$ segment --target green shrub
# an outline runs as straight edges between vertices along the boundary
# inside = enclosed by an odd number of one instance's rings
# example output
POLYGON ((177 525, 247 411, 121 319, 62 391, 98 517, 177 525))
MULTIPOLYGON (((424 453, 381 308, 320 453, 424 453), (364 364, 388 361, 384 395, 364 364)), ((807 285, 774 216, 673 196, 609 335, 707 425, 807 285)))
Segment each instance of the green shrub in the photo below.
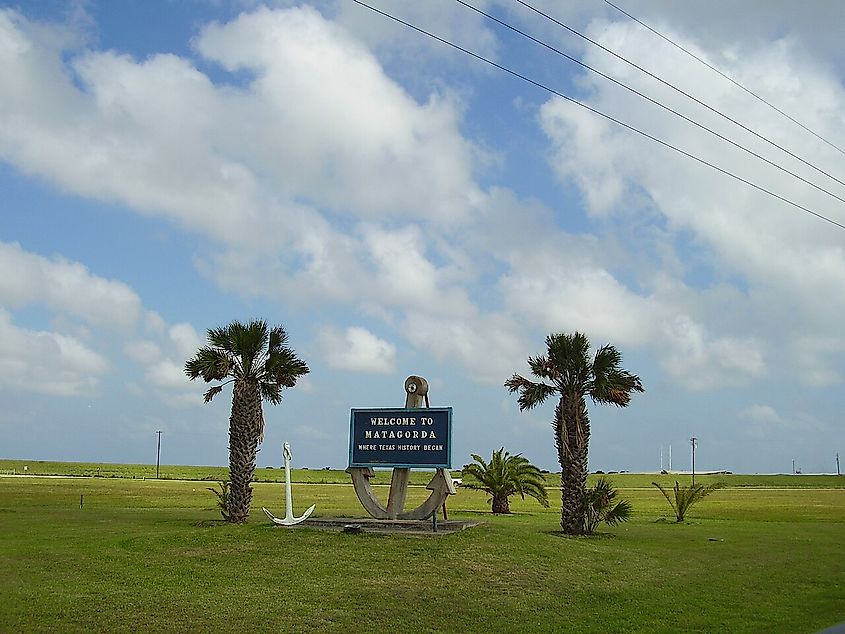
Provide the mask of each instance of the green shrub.
POLYGON ((629 520, 631 512, 631 504, 626 500, 617 500, 618 492, 606 478, 600 477, 594 486, 586 491, 584 506, 585 518, 585 534, 592 534, 599 523, 603 522, 611 526, 629 520))
POLYGON ((219 490, 218 488, 209 487, 206 489, 215 494, 217 501, 217 506, 221 513, 223 519, 227 521, 229 520, 229 506, 230 484, 228 480, 218 481, 219 490))
POLYGON ((673 489, 673 495, 658 483, 652 482, 653 486, 657 487, 668 501, 676 517, 676 522, 683 522, 686 512, 696 503, 717 489, 721 488, 725 485, 719 482, 709 485, 698 484, 687 487, 680 487, 678 481, 675 481, 675 485, 673 489))

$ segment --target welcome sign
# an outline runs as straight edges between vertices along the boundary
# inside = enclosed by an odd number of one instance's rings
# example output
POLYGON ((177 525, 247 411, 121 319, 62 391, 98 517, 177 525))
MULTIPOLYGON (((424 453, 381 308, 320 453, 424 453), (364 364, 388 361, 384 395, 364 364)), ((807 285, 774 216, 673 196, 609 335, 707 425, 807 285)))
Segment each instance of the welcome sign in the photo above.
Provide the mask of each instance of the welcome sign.
POLYGON ((410 409, 399 408, 351 409, 349 467, 451 468, 451 435, 452 407, 438 408, 410 409))

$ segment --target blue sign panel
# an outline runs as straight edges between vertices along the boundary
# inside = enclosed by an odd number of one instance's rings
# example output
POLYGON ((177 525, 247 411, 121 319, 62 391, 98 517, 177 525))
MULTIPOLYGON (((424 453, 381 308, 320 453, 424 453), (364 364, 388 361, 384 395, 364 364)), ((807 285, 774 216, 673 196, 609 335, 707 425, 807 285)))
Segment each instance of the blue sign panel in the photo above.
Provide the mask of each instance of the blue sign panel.
POLYGON ((451 468, 451 429, 452 407, 440 408, 410 409, 351 409, 349 467, 398 467, 451 468))

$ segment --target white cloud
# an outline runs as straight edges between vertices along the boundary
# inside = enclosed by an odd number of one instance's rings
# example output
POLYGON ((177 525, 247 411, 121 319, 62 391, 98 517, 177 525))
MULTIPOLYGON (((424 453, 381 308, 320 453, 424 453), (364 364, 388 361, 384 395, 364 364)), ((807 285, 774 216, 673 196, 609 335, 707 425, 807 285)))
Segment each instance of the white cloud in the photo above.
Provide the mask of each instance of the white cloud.
MULTIPOLYGON (((141 62, 116 52, 64 51, 33 24, 11 11, 2 12, 0 62, 11 71, 0 79, 0 95, 15 96, 0 103, 0 156, 75 193, 124 203, 144 213, 161 215, 225 244, 200 267, 221 286, 248 296, 285 297, 309 306, 328 301, 354 306, 397 326, 411 344, 471 369, 475 378, 498 382, 525 359, 524 339, 538 332, 584 330, 595 340, 652 351, 664 368, 684 385, 702 390, 766 375, 780 316, 799 313, 792 339, 808 325, 821 328, 821 338, 832 337, 845 303, 845 257, 835 238, 761 199, 570 106, 551 100, 539 111, 540 122, 552 145, 554 170, 582 188, 598 227, 596 235, 564 233, 555 212, 503 190, 482 191, 473 178, 479 150, 460 133, 463 102, 439 91, 420 101, 392 79, 364 43, 393 48, 391 29, 363 36, 350 10, 340 7, 334 24, 307 6, 281 10, 259 8, 228 23, 207 25, 193 42, 198 55, 241 77, 235 85, 216 83, 185 56, 154 55, 141 62), (677 242, 689 239, 702 249, 705 266, 748 287, 723 295, 668 276, 660 280, 644 266, 629 267, 639 257, 671 261, 680 277, 687 273, 677 242), (666 252, 639 256, 642 241, 628 241, 628 226, 660 214, 667 225, 652 243, 666 252), (814 311, 812 297, 827 296, 830 310, 814 311)), ((843 102, 836 79, 794 58, 788 41, 766 50, 750 51, 730 69, 749 78, 764 77, 795 106, 798 93, 811 91, 818 124, 831 127, 843 102)), ((770 117, 702 72, 675 63, 629 24, 601 23, 593 34, 673 77, 699 85, 725 108, 737 108, 780 134, 770 117)), ((168 326, 155 313, 146 313, 148 345, 136 340, 126 348, 159 387, 178 385, 176 369, 202 342, 189 325, 168 326)), ((722 152, 709 141, 586 76, 580 84, 591 100, 704 152, 715 152, 736 169, 748 169, 748 158, 722 152)), ((382 371, 395 363, 395 348, 369 331, 354 342, 349 330, 327 330, 322 340, 362 348, 358 360, 335 359, 333 363, 382 371)), ((462 24, 423 5, 406 9, 447 29, 462 24)), ((833 366, 816 375, 806 372, 809 383, 836 379, 833 366)), ((489 34, 482 29, 466 35, 482 48, 489 34)), ((783 180, 758 170, 766 183, 783 180)), ((811 368, 820 351, 801 363, 811 368)))
POLYGON ((95 276, 82 264, 59 257, 47 258, 24 250, 19 244, 0 242, 0 270, 15 273, 0 276, 0 303, 10 308, 19 308, 34 304, 40 305, 81 318, 92 324, 126 328, 134 325, 140 313, 141 303, 138 295, 124 283, 95 276))
POLYGON ((666 347, 662 355, 662 362, 666 370, 687 388, 695 390, 701 390, 734 385, 764 375, 767 370, 759 343, 749 338, 715 337, 709 336, 702 325, 683 315, 668 324, 666 330, 661 333, 662 341, 666 347))
MULTIPOLYGON (((713 55, 719 54, 717 66, 723 66, 766 42, 777 40, 787 31, 800 43, 799 50, 817 54, 821 57, 835 60, 841 65, 845 64, 845 58, 841 45, 843 31, 840 0, 815 0, 812 11, 806 11, 806 6, 786 0, 767 0, 763 2, 750 2, 736 3, 731 0, 712 0, 706 4, 663 2, 657 3, 646 0, 634 0, 627 3, 624 8, 664 33, 679 31, 684 35, 682 39, 708 43, 713 55)), ((623 16, 607 7, 607 17, 622 20, 623 16)))
MULTIPOLYGON (((648 279, 638 279, 645 290, 635 293, 604 276, 586 285, 590 293, 615 292, 596 301, 637 322, 651 322, 650 345, 663 359, 664 366, 682 382, 703 389, 767 374, 766 360, 776 350, 780 367, 790 374, 798 367, 808 383, 836 380, 836 373, 823 360, 824 348, 797 344, 808 331, 825 340, 839 337, 839 317, 845 310, 845 256, 840 233, 811 217, 556 98, 543 105, 539 120, 553 147, 552 166, 564 181, 576 183, 586 196, 590 212, 617 233, 660 214, 685 275, 695 265, 708 272, 689 275, 698 281, 687 287, 678 280, 664 288, 648 279), (738 291, 731 294, 711 293, 704 285, 724 282, 738 291), (820 377, 802 370, 814 365, 823 367, 820 377), (690 242, 698 252, 698 262, 689 258, 690 242), (664 344, 675 349, 662 355, 664 344)), ((840 160, 832 150, 702 66, 655 42, 653 37, 630 22, 594 24, 590 33, 604 44, 693 93, 815 163, 830 169, 840 160)), ((789 112, 801 112, 803 120, 834 140, 845 117, 845 90, 837 77, 796 50, 795 41, 781 40, 772 44, 745 49, 742 56, 719 58, 718 64, 789 112)), ((591 75, 583 75, 581 84, 589 104, 830 217, 841 218, 841 205, 673 117, 591 75)), ((824 180, 787 157, 643 77, 620 62, 609 64, 604 54, 586 48, 585 61, 603 69, 612 68, 615 76, 814 180, 824 180)), ((725 51, 706 49, 669 30, 668 34, 704 57, 719 56, 725 51)))
MULTIPOLYGON (((378 0, 370 4, 377 8, 428 31, 487 57, 496 58, 498 47, 495 35, 485 27, 489 24, 482 16, 450 0, 428 0, 424 2, 405 2, 401 0, 378 0)), ((442 44, 420 34, 412 33, 406 27, 357 5, 342 0, 331 4, 336 5, 337 21, 353 32, 371 47, 380 50, 387 49, 392 56, 398 56, 407 63, 418 64, 435 61, 440 65, 446 60, 459 64, 467 63, 467 59, 442 44)), ((492 3, 485 0, 478 0, 472 4, 480 9, 488 11, 492 3)))
POLYGON ((327 21, 311 8, 302 7, 283 11, 257 10, 225 25, 209 25, 195 41, 198 52, 229 70, 247 70, 256 74, 248 92, 223 103, 232 116, 231 140, 250 139, 251 163, 272 174, 276 184, 317 203, 341 211, 352 210, 359 216, 422 214, 445 221, 463 217, 476 189, 471 178, 472 147, 457 133, 458 108, 447 99, 434 94, 421 106, 386 75, 374 56, 344 30, 327 21))
POLYGON ((466 217, 471 202, 479 194, 471 175, 474 149, 458 132, 460 107, 438 93, 419 104, 385 74, 373 55, 344 31, 307 7, 282 10, 257 9, 225 25, 208 25, 194 41, 198 52, 227 69, 251 72, 255 79, 243 89, 215 84, 186 58, 157 54, 141 62, 115 52, 89 52, 62 60, 64 52, 35 24, 9 10, 0 13, 0 63, 6 69, 0 81, 0 156, 24 170, 41 176, 76 194, 127 204, 141 212, 163 216, 226 243, 262 245, 275 249, 308 235, 309 202, 343 213, 374 217, 412 215, 453 223, 466 217))
POLYGON ((350 327, 342 331, 332 328, 324 328, 319 335, 319 340, 322 353, 326 358, 330 367, 355 372, 378 373, 388 373, 394 371, 396 352, 395 346, 361 327, 350 327))
POLYGON ((125 353, 132 359, 143 364, 151 364, 157 361, 162 355, 161 349, 153 342, 146 340, 140 340, 127 343, 124 348, 125 353))
POLYGON ((185 323, 179 323, 170 327, 168 331, 168 337, 171 343, 171 353, 177 359, 185 360, 194 355, 201 346, 205 344, 204 338, 200 337, 192 325, 185 323))
POLYGON ((147 330, 159 333, 165 330, 166 323, 162 317, 155 312, 147 310, 144 316, 144 325, 147 330))
POLYGON ((845 338, 833 335, 829 336, 805 335, 796 337, 790 344, 787 354, 795 363, 799 378, 803 384, 815 387, 824 387, 838 384, 843 381, 841 356, 845 349, 845 338), (836 367, 838 361, 840 367, 836 367))
POLYGON ((654 339, 658 307, 649 303, 649 298, 639 296, 629 290, 607 271, 596 267, 558 265, 552 260, 538 270, 522 270, 503 279, 503 288, 509 308, 528 317, 548 331, 574 331, 589 332, 594 338, 611 340, 630 345, 642 344, 654 339))
POLYGON ((51 332, 31 330, 15 326, 8 311, 0 309, 0 382, 6 387, 22 391, 33 392, 55 396, 77 396, 94 394, 98 388, 100 378, 108 368, 108 362, 99 354, 74 338, 51 332))
POLYGON ((185 362, 192 357, 204 342, 190 324, 180 323, 169 327, 163 326, 157 342, 147 339, 136 340, 126 344, 123 349, 127 356, 139 364, 143 371, 147 388, 160 400, 174 407, 182 407, 202 404, 201 390, 196 382, 192 383, 184 372, 185 362))
POLYGON ((417 348, 432 354, 435 358, 462 366, 470 372, 470 378, 476 383, 501 384, 519 367, 524 364, 528 348, 521 334, 516 321, 500 314, 473 314, 463 318, 440 317, 435 313, 410 312, 403 323, 404 333, 417 348))
POLYGON ((167 389, 189 389, 190 381, 184 373, 183 369, 184 363, 180 364, 172 360, 164 360, 153 363, 147 370, 147 377, 152 385, 167 389))
POLYGON ((826 426, 811 416, 805 413, 789 416, 783 415, 770 405, 755 404, 741 410, 737 416, 742 420, 747 421, 745 431, 749 435, 758 439, 763 439, 775 437, 779 435, 800 433, 805 434, 815 434, 825 432, 826 426))
POLYGON ((773 407, 768 405, 762 405, 759 404, 750 406, 739 413, 745 418, 753 421, 771 423, 778 423, 782 421, 781 417, 773 407))

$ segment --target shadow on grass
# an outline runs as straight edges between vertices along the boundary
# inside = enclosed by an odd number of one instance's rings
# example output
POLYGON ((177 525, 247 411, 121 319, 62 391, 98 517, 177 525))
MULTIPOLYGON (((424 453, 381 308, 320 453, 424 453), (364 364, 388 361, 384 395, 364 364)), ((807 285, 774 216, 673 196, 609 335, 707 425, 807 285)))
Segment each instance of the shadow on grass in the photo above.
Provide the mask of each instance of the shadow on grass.
POLYGON ((590 535, 570 535, 563 532, 563 531, 559 529, 557 530, 550 530, 542 531, 544 534, 560 538, 582 540, 592 540, 615 539, 617 535, 610 533, 605 533, 597 532, 590 535))
POLYGON ((539 514, 528 512, 512 512, 504 514, 494 513, 488 510, 484 511, 480 510, 462 510, 450 510, 449 512, 450 516, 459 514, 461 515, 495 517, 535 517, 539 514))
POLYGON ((214 520, 201 520, 193 523, 194 526, 204 528, 216 527, 220 526, 231 525, 231 523, 225 520, 221 519, 216 519, 214 520))

